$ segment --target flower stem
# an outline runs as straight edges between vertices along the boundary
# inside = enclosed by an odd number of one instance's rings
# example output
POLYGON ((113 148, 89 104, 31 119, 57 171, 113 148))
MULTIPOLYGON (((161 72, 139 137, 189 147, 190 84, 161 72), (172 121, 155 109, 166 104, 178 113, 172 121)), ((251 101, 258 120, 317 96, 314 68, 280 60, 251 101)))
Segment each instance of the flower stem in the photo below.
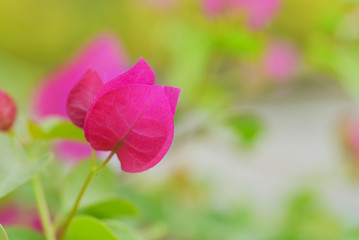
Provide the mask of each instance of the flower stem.
POLYGON ((63 240, 67 229, 76 213, 79 206, 82 198, 94 174, 96 173, 106 166, 107 164, 115 154, 121 146, 123 142, 124 141, 120 141, 111 152, 105 160, 100 166, 96 167, 94 163, 95 163, 94 160, 95 156, 93 153, 92 160, 91 169, 83 185, 72 209, 65 222, 60 234, 60 240, 63 240))
POLYGON ((36 200, 38 209, 40 216, 45 235, 47 240, 56 240, 55 231, 53 225, 52 225, 48 207, 42 185, 38 175, 36 175, 32 180, 33 187, 36 200))

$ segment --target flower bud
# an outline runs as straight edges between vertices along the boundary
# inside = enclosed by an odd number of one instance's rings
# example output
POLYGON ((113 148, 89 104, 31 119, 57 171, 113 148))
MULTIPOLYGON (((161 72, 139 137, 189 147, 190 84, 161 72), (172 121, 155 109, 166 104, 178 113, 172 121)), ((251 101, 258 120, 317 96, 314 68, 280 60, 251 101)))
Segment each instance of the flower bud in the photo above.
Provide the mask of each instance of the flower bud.
POLYGON ((12 98, 3 91, 0 88, 0 131, 9 131, 11 128, 15 120, 17 113, 17 108, 12 98))

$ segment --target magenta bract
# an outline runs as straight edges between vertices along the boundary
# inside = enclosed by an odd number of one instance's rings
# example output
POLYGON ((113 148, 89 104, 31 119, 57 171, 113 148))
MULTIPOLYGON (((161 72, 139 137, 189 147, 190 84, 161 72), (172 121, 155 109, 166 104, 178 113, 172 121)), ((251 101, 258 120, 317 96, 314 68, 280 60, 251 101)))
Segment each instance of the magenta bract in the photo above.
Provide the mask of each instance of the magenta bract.
POLYGON ((265 73, 268 77, 274 81, 283 82, 288 80, 292 78, 298 67, 299 61, 299 55, 297 49, 289 42, 282 40, 277 40, 270 43, 265 53, 263 61, 264 69, 265 73))
POLYGON ((19 204, 7 204, 0 207, 0 223, 5 226, 22 227, 28 228, 40 232, 43 230, 40 218, 37 213, 35 209, 25 207, 19 204))
POLYGON ((11 97, 3 91, 0 88, 0 131, 9 131, 11 128, 16 118, 17 114, 17 108, 15 103, 11 97))
POLYGON ((92 70, 88 70, 70 92, 68 96, 67 102, 66 107, 67 105, 67 112, 69 117, 74 124, 79 127, 83 129, 84 122, 87 112, 96 93, 103 85, 103 84, 99 76, 96 72, 92 70))
POLYGON ((112 151, 120 142, 121 146, 117 152, 122 168, 125 172, 139 172, 144 171, 158 164, 167 152, 173 140, 174 125, 173 120, 176 109, 178 98, 180 93, 180 89, 171 87, 154 85, 155 77, 153 72, 149 65, 141 58, 138 63, 128 71, 101 87, 94 97, 85 119, 84 130, 86 138, 91 145, 96 150, 112 151))
POLYGON ((231 15, 244 15, 246 23, 250 29, 255 30, 260 29, 268 25, 279 9, 281 4, 281 0, 203 0, 203 6, 206 13, 209 17, 214 17, 228 14, 231 15))
POLYGON ((81 77, 85 74, 88 69, 93 69, 99 73, 102 81, 106 82, 115 78, 119 72, 123 71, 126 64, 125 58, 119 48, 117 39, 111 35, 107 34, 105 35, 101 35, 96 38, 88 45, 78 53, 63 66, 45 80, 39 91, 36 95, 35 110, 37 114, 41 117, 52 115, 67 117, 66 100, 70 91, 81 77))
MULTIPOLYGON (((66 104, 67 98, 71 90, 77 82, 86 72, 89 68, 97 71, 102 82, 106 82, 115 78, 118 74, 124 70, 127 64, 127 58, 119 44, 119 40, 110 33, 106 33, 99 35, 86 46, 78 52, 64 65, 52 74, 46 78, 43 84, 39 89, 35 96, 35 112, 38 117, 58 116, 67 117, 67 111, 69 112, 76 125, 82 128, 87 109, 89 106, 88 98, 84 97, 76 102, 73 102, 71 108, 66 104), (85 107, 86 111, 82 111, 82 115, 76 112, 81 111, 81 107, 85 107), (78 118, 76 121, 74 118, 78 118)), ((56 146, 57 151, 62 158, 66 158, 70 157, 71 160, 77 160, 82 159, 87 153, 91 153, 91 148, 86 144, 68 141, 60 143, 60 146, 56 146)), ((96 83, 96 77, 90 77, 91 81, 96 83)), ((88 88, 89 95, 94 89, 88 88)), ((71 93, 76 95, 76 90, 71 93)), ((85 81, 82 85, 87 85, 85 81)), ((82 88, 80 85, 78 88, 82 88)))

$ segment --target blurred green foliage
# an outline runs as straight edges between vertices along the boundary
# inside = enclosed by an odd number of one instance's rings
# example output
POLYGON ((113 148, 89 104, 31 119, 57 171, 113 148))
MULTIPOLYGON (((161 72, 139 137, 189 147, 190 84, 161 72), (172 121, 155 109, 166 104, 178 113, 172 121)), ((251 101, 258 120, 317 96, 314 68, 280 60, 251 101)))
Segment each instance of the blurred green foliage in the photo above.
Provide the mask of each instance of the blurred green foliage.
MULTIPOLYGON (((24 153, 35 156, 38 148, 43 149, 44 142, 61 138, 84 141, 82 131, 67 122, 51 119, 41 124, 35 122, 32 118, 32 102, 34 91, 45 77, 60 65, 89 38, 102 31, 114 31, 119 37, 123 50, 132 64, 142 55, 155 69, 158 82, 182 88, 177 120, 192 111, 206 111, 211 117, 208 121, 224 120, 220 123, 231 129, 241 146, 254 150, 257 142, 265 133, 266 123, 260 116, 240 111, 228 111, 236 107, 253 103, 269 92, 290 86, 295 88, 297 82, 310 76, 324 76, 326 80, 342 86, 353 98, 359 98, 359 2, 346 0, 284 0, 279 13, 269 27, 256 31, 248 30, 241 20, 236 18, 209 19, 203 12, 199 1, 189 0, 179 1, 175 7, 159 8, 143 0, 114 0, 92 1, 0 0, 0 87, 14 96, 20 108, 21 118, 30 117, 30 121, 19 120, 15 131, 26 138, 20 139, 27 149, 22 149, 16 140, 0 134, 0 153, 5 161, 0 161, 0 196, 7 195, 28 180, 48 163, 48 156, 32 161, 24 153), (263 72, 262 62, 265 50, 271 41, 277 39, 287 39, 300 51, 299 71, 288 82, 271 82, 263 72), (25 162, 26 169, 18 167, 25 162)), ((240 239, 261 240, 350 240, 359 239, 359 227, 348 227, 326 206, 315 192, 306 191, 299 193, 283 205, 283 213, 280 218, 267 220, 256 215, 254 204, 246 203, 220 208, 213 206, 211 188, 206 184, 197 182, 187 173, 175 173, 164 183, 143 188, 140 184, 122 184, 128 176, 114 173, 109 167, 97 176, 86 193, 80 209, 80 214, 71 227, 68 239, 88 239, 99 234, 101 239, 139 239, 138 234, 149 240, 191 240, 236 240, 240 239), (89 230, 85 231, 78 225, 87 225, 89 230)), ((51 208, 59 225, 72 205, 75 197, 90 167, 90 160, 78 164, 69 174, 67 167, 53 161, 43 177, 51 208)), ((39 234, 22 229, 6 228, 10 239, 38 240, 43 239, 39 234)), ((19 199, 33 204, 33 196, 27 192, 30 186, 26 185, 9 195, 8 200, 19 199)))

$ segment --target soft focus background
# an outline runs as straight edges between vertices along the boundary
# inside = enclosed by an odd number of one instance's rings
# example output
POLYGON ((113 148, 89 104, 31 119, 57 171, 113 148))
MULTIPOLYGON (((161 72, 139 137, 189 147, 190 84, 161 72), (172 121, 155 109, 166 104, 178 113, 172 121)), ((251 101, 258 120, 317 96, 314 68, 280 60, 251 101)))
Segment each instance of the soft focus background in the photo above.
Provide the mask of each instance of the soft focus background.
MULTIPOLYGON (((170 151, 161 163, 149 171, 139 174, 125 174, 119 170, 119 164, 115 159, 112 163, 115 172, 105 180, 114 185, 119 194, 135 202, 141 212, 136 219, 128 220, 144 239, 155 240, 171 239, 176 240, 350 240, 359 239, 359 2, 355 0, 112 0, 95 1, 0 0, 0 86, 14 97, 20 108, 19 124, 27 118, 33 118, 33 102, 38 88, 55 69, 62 65, 85 44, 99 34, 115 34, 128 68, 143 56, 155 71, 158 83, 182 88, 175 124, 175 139, 170 151)), ((2 222, 1 218, 12 205, 21 205, 20 214, 29 216, 34 204, 31 189, 25 185, 0 202, 0 223, 6 225, 29 225, 30 220, 2 222)), ((70 164, 56 161, 44 177, 52 180, 55 186, 47 186, 51 206, 55 214, 59 205, 56 193, 70 164), (58 165, 65 165, 63 172, 53 169, 59 169, 58 165)))

